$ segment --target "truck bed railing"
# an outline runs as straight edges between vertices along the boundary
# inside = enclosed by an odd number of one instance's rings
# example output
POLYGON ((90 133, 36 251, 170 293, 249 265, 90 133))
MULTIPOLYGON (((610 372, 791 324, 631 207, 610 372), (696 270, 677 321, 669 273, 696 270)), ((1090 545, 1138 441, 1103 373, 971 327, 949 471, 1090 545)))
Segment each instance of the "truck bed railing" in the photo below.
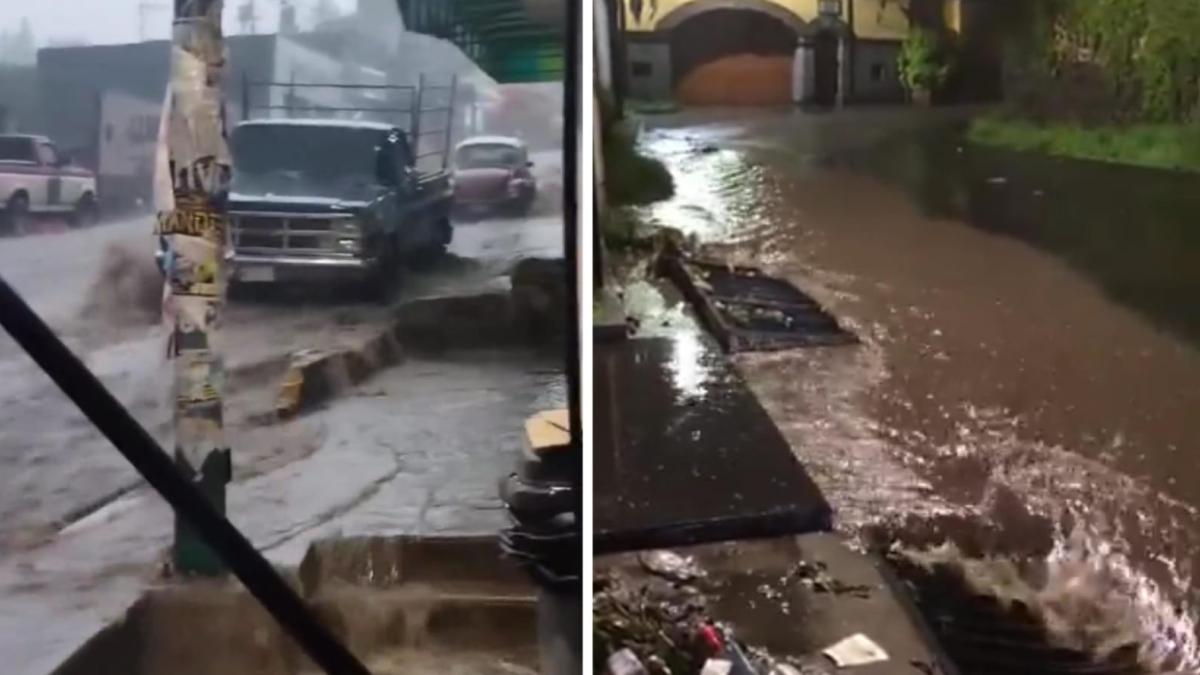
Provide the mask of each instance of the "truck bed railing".
POLYGON ((243 121, 254 119, 258 112, 269 118, 281 113, 287 117, 314 117, 318 115, 371 120, 392 123, 405 130, 418 170, 447 169, 453 141, 455 116, 459 85, 457 74, 453 75, 447 84, 431 84, 425 75, 421 74, 416 85, 256 81, 243 76, 241 108, 243 121), (323 90, 342 92, 337 102, 323 105, 301 94, 323 90), (355 105, 355 100, 378 99, 378 104, 355 105), (283 102, 278 102, 275 94, 284 91, 283 102), (256 97, 257 90, 266 93, 256 97), (426 123, 434 126, 426 130, 426 123))

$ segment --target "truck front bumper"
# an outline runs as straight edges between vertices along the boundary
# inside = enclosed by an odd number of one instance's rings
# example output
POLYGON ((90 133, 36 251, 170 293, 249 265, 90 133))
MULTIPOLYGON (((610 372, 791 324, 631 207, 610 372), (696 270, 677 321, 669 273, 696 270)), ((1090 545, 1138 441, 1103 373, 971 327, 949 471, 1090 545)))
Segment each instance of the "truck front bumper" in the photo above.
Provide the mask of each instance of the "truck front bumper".
POLYGON ((259 283, 292 282, 304 283, 352 282, 365 280, 374 270, 373 262, 365 259, 335 256, 321 256, 257 255, 236 253, 227 260, 231 280, 240 283, 259 283))

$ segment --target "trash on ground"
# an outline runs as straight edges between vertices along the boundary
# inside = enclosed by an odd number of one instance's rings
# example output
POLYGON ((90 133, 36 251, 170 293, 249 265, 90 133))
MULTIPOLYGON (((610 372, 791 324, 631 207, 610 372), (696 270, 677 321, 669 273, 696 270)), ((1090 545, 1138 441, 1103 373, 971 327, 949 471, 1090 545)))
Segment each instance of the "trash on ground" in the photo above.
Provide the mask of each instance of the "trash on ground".
POLYGON ((800 561, 789 573, 787 579, 797 579, 806 588, 818 593, 830 593, 838 595, 850 595, 864 599, 869 598, 872 591, 872 587, 864 585, 847 584, 829 574, 826 565, 821 562, 800 561))
POLYGON ((685 583, 705 576, 705 572, 696 563, 692 557, 685 557, 670 551, 659 550, 641 553, 638 557, 642 566, 651 573, 670 580, 685 583))
POLYGON ((593 627, 596 649, 599 654, 616 653, 627 649, 645 658, 643 668, 651 675, 688 675, 699 673, 706 659, 713 654, 703 636, 703 628, 707 622, 704 598, 691 589, 667 588, 662 584, 655 588, 641 586, 635 588, 619 577, 597 577, 593 613, 593 627), (649 656, 656 656, 657 663, 650 663, 649 656))
POLYGON ((708 659, 705 663, 701 671, 701 675, 729 675, 733 665, 731 661, 723 659, 708 659))
POLYGON ((608 660, 608 671, 609 675, 646 675, 647 672, 641 661, 631 649, 626 648, 613 653, 608 660))
POLYGON ((851 667, 886 661, 890 658, 884 649, 863 634, 859 633, 846 638, 822 651, 829 658, 839 667, 851 667))

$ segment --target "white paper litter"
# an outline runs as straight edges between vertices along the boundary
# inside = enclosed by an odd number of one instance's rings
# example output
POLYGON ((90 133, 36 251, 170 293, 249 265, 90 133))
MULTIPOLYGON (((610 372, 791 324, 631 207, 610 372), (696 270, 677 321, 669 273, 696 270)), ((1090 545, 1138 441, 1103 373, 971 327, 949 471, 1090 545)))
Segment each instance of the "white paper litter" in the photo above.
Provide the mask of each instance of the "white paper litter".
POLYGON ((733 665, 731 661, 722 659, 709 659, 705 662, 700 675, 729 675, 733 665))
POLYGON ((851 667, 886 661, 890 658, 885 650, 863 634, 859 633, 851 636, 825 649, 822 653, 830 658, 838 667, 851 667))

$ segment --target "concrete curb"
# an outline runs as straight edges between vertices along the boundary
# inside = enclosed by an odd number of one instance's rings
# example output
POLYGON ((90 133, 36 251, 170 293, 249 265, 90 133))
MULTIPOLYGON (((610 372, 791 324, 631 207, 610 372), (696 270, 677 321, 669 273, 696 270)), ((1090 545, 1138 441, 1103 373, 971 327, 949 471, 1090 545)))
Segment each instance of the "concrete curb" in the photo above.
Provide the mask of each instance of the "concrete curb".
MULTIPOLYGON (((407 352, 440 353, 452 348, 467 349, 507 348, 526 345, 555 344, 566 323, 562 314, 565 304, 553 284, 538 278, 536 269, 531 279, 519 279, 511 292, 418 299, 399 305, 389 324, 368 338, 336 350, 307 350, 293 354, 276 397, 275 412, 279 419, 289 419, 322 405, 382 370, 401 363, 407 352)), ((533 261, 553 269, 554 262, 533 261)))
POLYGON ((403 350, 394 334, 394 329, 388 329, 350 346, 334 351, 306 350, 294 355, 281 384, 276 399, 276 413, 280 419, 288 419, 319 406, 384 369, 399 364, 403 359, 403 350))
MULTIPOLYGON (((398 648, 423 648, 450 660, 449 672, 475 672, 475 668, 454 667, 459 658, 466 664, 495 662, 495 651, 508 657, 507 650, 516 644, 524 654, 537 653, 536 588, 517 566, 502 559, 495 536, 435 537, 400 536, 336 539, 313 542, 299 568, 276 568, 316 617, 347 647, 370 663, 398 648)), ((145 590, 118 619, 96 632, 53 671, 53 675, 218 675, 254 672, 263 675, 287 675, 319 671, 246 589, 233 579, 163 583, 145 590)))

